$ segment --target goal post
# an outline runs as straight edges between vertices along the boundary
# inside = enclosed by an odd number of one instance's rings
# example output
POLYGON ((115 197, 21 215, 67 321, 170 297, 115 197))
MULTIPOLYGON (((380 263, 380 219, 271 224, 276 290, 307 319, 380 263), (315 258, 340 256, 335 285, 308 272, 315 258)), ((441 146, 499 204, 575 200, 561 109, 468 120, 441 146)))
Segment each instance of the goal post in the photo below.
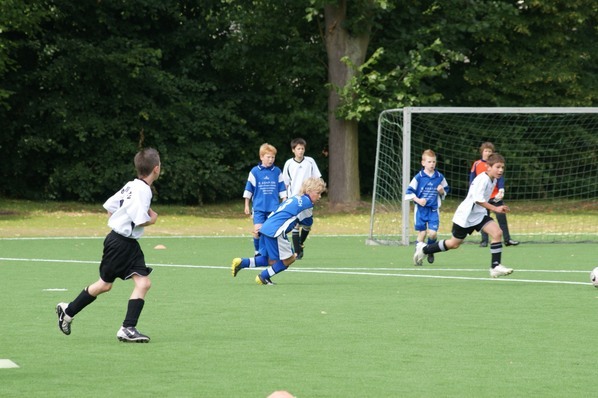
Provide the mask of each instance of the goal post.
POLYGON ((426 149, 433 149, 437 155, 437 170, 445 176, 451 189, 440 210, 441 218, 439 238, 450 238, 454 210, 467 194, 469 172, 474 161, 480 158, 479 147, 482 142, 491 141, 506 160, 505 181, 505 202, 513 210, 508 216, 510 232, 514 239, 526 242, 598 242, 598 123, 598 108, 512 108, 409 107, 382 111, 378 120, 376 155, 369 233, 366 244, 407 245, 415 240, 412 217, 413 202, 403 200, 410 179, 421 169, 421 154, 426 149))

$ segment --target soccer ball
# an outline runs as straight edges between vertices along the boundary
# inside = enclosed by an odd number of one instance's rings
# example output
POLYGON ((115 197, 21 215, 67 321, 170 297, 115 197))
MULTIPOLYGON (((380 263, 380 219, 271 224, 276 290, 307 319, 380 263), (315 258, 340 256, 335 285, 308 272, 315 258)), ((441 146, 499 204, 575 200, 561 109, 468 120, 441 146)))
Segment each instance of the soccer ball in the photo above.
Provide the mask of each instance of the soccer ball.
POLYGON ((598 267, 597 267, 593 269, 590 274, 590 280, 594 287, 598 288, 598 267))

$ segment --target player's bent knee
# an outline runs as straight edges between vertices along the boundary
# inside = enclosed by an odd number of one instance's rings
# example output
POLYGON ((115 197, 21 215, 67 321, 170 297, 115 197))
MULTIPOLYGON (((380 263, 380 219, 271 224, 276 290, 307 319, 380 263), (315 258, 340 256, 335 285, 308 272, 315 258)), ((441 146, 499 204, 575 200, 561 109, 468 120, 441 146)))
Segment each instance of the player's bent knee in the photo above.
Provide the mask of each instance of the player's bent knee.
POLYGON ((98 287, 98 293, 102 294, 103 293, 109 292, 111 290, 113 285, 111 284, 103 284, 99 286, 98 287))
POLYGON ((141 290, 148 291, 151 287, 151 281, 148 276, 143 277, 141 276, 137 276, 134 278, 135 286, 139 289, 143 289, 141 290))
POLYGON ((488 235, 492 236, 491 237, 493 242, 500 242, 502 241, 503 233, 501 229, 499 228, 498 227, 497 231, 493 231, 493 233, 488 235))

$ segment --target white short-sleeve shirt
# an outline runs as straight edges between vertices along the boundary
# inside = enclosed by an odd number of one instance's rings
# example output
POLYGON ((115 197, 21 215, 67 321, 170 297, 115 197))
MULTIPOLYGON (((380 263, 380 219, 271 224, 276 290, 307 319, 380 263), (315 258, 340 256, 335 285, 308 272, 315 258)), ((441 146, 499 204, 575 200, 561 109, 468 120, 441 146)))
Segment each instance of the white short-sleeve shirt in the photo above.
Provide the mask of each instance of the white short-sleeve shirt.
POLYGON ((287 187, 287 197, 289 198, 299 194, 303 181, 308 178, 313 177, 320 178, 322 175, 314 159, 305 155, 302 161, 298 162, 293 158, 287 160, 283 168, 283 174, 282 174, 284 182, 287 187))
POLYGON ((464 228, 472 227, 480 223, 487 214, 487 209, 476 203, 479 202, 487 202, 489 199, 496 184, 497 180, 495 179, 491 179, 488 174, 485 172, 478 175, 471 184, 466 198, 458 207, 453 217, 452 222, 464 228))
POLYGON ((129 182, 105 202, 103 206, 108 212, 112 213, 108 222, 108 226, 117 233, 125 237, 136 239, 140 238, 143 234, 145 228, 137 226, 147 222, 151 219, 148 213, 151 204, 152 194, 150 186, 144 181, 139 178, 129 182))

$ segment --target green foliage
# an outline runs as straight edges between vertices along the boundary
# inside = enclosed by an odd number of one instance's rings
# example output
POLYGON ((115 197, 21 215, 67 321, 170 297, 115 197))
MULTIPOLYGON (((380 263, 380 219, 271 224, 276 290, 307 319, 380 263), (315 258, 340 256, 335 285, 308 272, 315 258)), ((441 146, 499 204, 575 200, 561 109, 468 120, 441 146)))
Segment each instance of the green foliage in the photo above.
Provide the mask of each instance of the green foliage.
MULTIPOLYGON (((258 161, 257 148, 264 140, 286 148, 294 135, 308 135, 310 127, 320 133, 325 122, 308 111, 317 88, 295 83, 303 71, 315 84, 313 67, 299 67, 302 58, 291 54, 296 63, 278 73, 272 73, 272 61, 262 50, 273 42, 267 38, 272 31, 263 29, 260 24, 268 10, 254 18, 244 14, 224 13, 217 3, 214 10, 202 8, 200 1, 187 3, 140 0, 136 2, 91 4, 55 1, 41 33, 32 40, 23 39, 27 54, 16 53, 18 63, 32 62, 30 70, 6 75, 14 94, 9 101, 12 109, 1 144, 5 160, 14 167, 3 172, 15 183, 4 187, 3 193, 12 196, 90 201, 105 197, 133 176, 132 159, 139 145, 156 147, 162 154, 165 173, 157 183, 158 199, 171 202, 194 203, 239 197, 248 168, 258 161), (229 41, 236 33, 229 16, 242 22, 248 42, 229 41), (212 34, 219 29, 226 40, 212 34), (253 50, 264 57, 252 59, 253 50), (253 77, 257 74, 262 84, 253 77)), ((299 32, 280 37, 279 48, 289 47, 289 54, 280 54, 278 62, 284 64, 297 45, 288 46, 287 40, 300 40, 299 32)), ((274 7, 290 20, 294 15, 282 7, 274 7)))
MULTIPOLYGON (((68 0, 0 0, 0 156, 3 161, 1 194, 14 197, 100 201, 133 176, 132 157, 140 145, 153 145, 163 154, 164 174, 156 184, 158 200, 173 203, 199 203, 239 198, 249 168, 258 162, 257 149, 263 141, 277 146, 279 165, 290 155, 289 141, 300 135, 308 140, 308 154, 314 156, 326 177, 328 161, 321 153, 328 144, 326 55, 322 27, 324 7, 341 4, 337 0, 283 1, 142 0, 89 2, 68 0)), ((598 8, 594 0, 509 1, 417 1, 362 0, 346 2, 349 17, 344 25, 354 36, 369 31, 370 45, 364 65, 346 64, 358 73, 344 86, 336 87, 343 101, 336 116, 361 122, 360 163, 364 193, 369 189, 377 117, 381 109, 412 105, 591 106, 596 104, 597 80, 595 43, 598 8)))
POLYGON ((467 1, 442 4, 430 12, 430 16, 447 22, 432 29, 450 47, 460 49, 467 57, 467 62, 455 65, 448 80, 438 87, 444 91, 447 102, 479 106, 591 106, 596 103, 598 83, 596 76, 596 53, 593 49, 598 25, 598 7, 593 0, 564 1, 560 0, 511 2, 512 1, 472 2, 467 1))
POLYGON ((384 48, 378 48, 365 63, 359 66, 352 64, 348 57, 342 58, 348 67, 358 71, 349 81, 346 86, 338 89, 342 104, 337 109, 337 116, 349 120, 360 120, 377 114, 391 107, 399 107, 425 105, 435 103, 442 99, 442 94, 435 92, 427 93, 422 90, 422 81, 441 75, 449 68, 451 63, 464 60, 463 55, 446 49, 438 38, 430 45, 426 47, 420 46, 416 49, 410 50, 403 66, 398 65, 387 73, 382 73, 376 66, 384 54, 384 48))
POLYGON ((37 1, 21 0, 0 0, 0 107, 8 108, 9 106, 7 99, 15 92, 7 88, 1 78, 8 72, 18 70, 20 66, 11 56, 15 51, 19 51, 20 38, 33 36, 33 34, 39 32, 39 25, 41 21, 47 13, 37 1))

